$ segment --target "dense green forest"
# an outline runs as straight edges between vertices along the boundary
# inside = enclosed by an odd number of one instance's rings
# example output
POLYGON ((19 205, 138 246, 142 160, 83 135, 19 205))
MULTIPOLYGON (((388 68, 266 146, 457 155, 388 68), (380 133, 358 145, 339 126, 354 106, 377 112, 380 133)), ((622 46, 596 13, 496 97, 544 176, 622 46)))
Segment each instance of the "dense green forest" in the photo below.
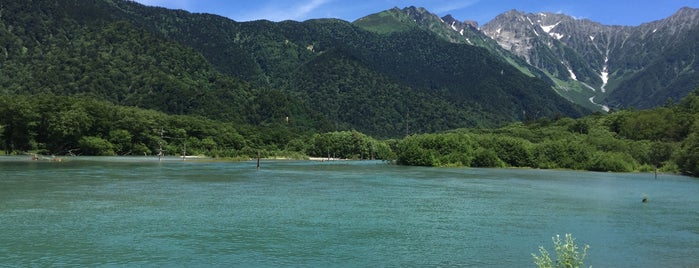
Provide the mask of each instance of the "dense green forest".
POLYGON ((685 98, 679 104, 648 110, 634 111, 630 110, 618 111, 608 114, 596 114, 578 119, 560 118, 554 120, 544 119, 512 124, 498 129, 463 129, 434 134, 425 134, 406 137, 397 144, 396 150, 398 163, 408 165, 433 166, 510 167, 525 167, 551 169, 569 169, 599 171, 630 172, 635 171, 652 171, 659 167, 660 171, 693 175, 699 174, 699 108, 699 98, 696 91, 685 98))
POLYGON ((23 1, 0 1, 0 94, 48 94, 67 96, 85 96, 119 105, 157 110, 169 114, 202 116, 211 119, 243 125, 270 125, 291 118, 299 130, 321 132, 357 130, 375 137, 396 138, 409 133, 425 133, 472 126, 495 127, 528 117, 581 116, 588 111, 567 101, 553 91, 550 84, 524 74, 482 48, 451 43, 426 30, 417 29, 385 35, 365 30, 346 21, 326 19, 301 22, 287 21, 278 23, 267 21, 237 22, 219 16, 148 7, 130 1, 112 0, 55 2, 47 0, 23 1))
POLYGON ((165 155, 203 155, 217 157, 250 158, 260 154, 264 157, 283 157, 304 158, 308 155, 352 159, 394 159, 395 155, 386 142, 377 140, 356 131, 336 131, 324 133, 300 132, 293 120, 255 126, 216 121, 199 116, 169 115, 159 111, 114 105, 108 102, 85 97, 71 97, 48 94, 0 96, 0 138, 5 154, 36 153, 58 155, 156 155, 162 143, 165 155))
POLYGON ((115 105, 86 97, 68 97, 45 94, 32 96, 18 95, 0 97, 0 125, 2 145, 7 154, 33 152, 62 155, 155 155, 162 143, 167 155, 181 155, 186 147, 187 155, 204 155, 218 157, 252 158, 260 153, 266 157, 284 157, 305 158, 309 156, 354 159, 374 159, 395 160, 398 164, 423 166, 518 167, 624 172, 659 170, 665 172, 699 175, 699 88, 677 104, 650 110, 631 110, 617 111, 610 114, 596 114, 577 119, 565 117, 533 120, 497 128, 468 128, 437 133, 408 135, 401 139, 378 140, 357 131, 299 132, 292 121, 284 121, 274 125, 255 126, 226 123, 197 116, 169 115, 156 111, 115 105))

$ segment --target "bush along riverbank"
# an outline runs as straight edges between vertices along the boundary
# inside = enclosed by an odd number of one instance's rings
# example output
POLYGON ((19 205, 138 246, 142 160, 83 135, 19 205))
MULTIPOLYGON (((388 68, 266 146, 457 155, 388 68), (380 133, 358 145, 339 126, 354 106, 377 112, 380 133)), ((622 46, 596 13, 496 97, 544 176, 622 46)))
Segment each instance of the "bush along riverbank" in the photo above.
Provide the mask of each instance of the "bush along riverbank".
POLYGON ((5 154, 35 153, 49 155, 156 155, 162 152, 166 155, 199 155, 225 159, 253 159, 279 156, 292 159, 305 159, 312 157, 339 159, 369 159, 392 160, 401 165, 445 167, 515 167, 623 172, 655 172, 678 173, 693 176, 699 175, 699 99, 696 90, 676 104, 649 110, 624 110, 603 114, 599 113, 576 119, 565 117, 513 123, 503 127, 489 129, 477 128, 459 129, 440 133, 414 134, 398 139, 376 139, 355 130, 324 132, 298 127, 288 123, 257 126, 218 121, 194 116, 172 115, 150 110, 115 105, 85 97, 33 96, 0 96, 0 144, 5 154))
POLYGON ((553 120, 545 119, 521 123, 516 123, 497 129, 461 129, 442 133, 414 135, 405 138, 396 144, 397 163, 405 165, 432 166, 507 167, 524 167, 550 169, 568 169, 598 171, 627 172, 637 171, 679 173, 696 176, 699 172, 699 98, 694 92, 677 104, 650 110, 635 111, 627 110, 613 112, 609 114, 594 114, 580 119, 560 118, 553 120))

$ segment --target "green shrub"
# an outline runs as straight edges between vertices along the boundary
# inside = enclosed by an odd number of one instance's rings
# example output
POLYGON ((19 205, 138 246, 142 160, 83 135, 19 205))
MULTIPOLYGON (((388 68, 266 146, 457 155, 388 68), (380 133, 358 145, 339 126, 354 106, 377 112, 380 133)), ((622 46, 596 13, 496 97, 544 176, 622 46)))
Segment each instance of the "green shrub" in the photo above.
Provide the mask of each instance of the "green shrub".
POLYGON ((671 161, 666 161, 668 162, 664 162, 662 166, 658 169, 659 172, 668 173, 678 174, 682 172, 681 171, 676 163, 671 161))
POLYGON ((133 145, 131 153, 133 155, 148 155, 153 153, 153 151, 147 146, 142 143, 137 143, 133 145))
POLYGON ((492 150, 496 153, 497 157, 509 166, 518 167, 529 167, 532 163, 532 146, 531 142, 521 138, 505 136, 503 135, 482 135, 478 140, 480 148, 487 148, 492 150))
POLYGON ((556 258, 555 263, 551 258, 547 250, 543 246, 539 246, 540 256, 533 254, 534 262, 539 268, 548 268, 552 267, 561 268, 576 268, 583 267, 584 263, 583 262, 587 255, 587 250, 589 249, 589 245, 584 246, 581 254, 578 247, 575 243, 575 240, 571 234, 565 234, 565 241, 561 241, 559 234, 552 238, 556 254, 556 258))
POLYGON ((471 162, 471 167, 504 167, 505 163, 499 158, 495 152, 489 149, 479 149, 475 152, 475 156, 471 162))
POLYGON ((593 158, 587 170, 595 171, 612 172, 630 172, 634 170, 635 160, 630 156, 628 154, 615 152, 597 152, 593 158))
POLYGON ((676 161, 678 168, 683 174, 688 175, 695 176, 699 176, 699 134, 693 133, 682 142, 680 150, 677 153, 677 157, 676 161))
POLYGON ((434 166, 435 162, 434 157, 431 151, 422 148, 415 139, 409 137, 399 144, 397 162, 402 165, 423 166, 434 166))
POLYGON ((82 153, 86 155, 107 156, 111 156, 115 155, 114 148, 113 144, 106 140, 99 137, 89 136, 84 136, 79 141, 79 145, 82 153))
POLYGON ((581 169, 585 169, 593 155, 594 149, 587 145, 575 140, 551 140, 536 144, 533 149, 534 161, 533 167, 541 168, 552 168, 581 169))

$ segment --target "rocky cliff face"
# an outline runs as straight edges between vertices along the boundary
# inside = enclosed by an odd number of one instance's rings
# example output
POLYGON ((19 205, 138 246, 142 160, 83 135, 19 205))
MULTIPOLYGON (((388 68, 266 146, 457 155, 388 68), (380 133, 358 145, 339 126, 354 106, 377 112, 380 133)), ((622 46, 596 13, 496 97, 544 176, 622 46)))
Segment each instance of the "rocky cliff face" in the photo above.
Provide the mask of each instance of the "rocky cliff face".
POLYGON ((699 62, 695 60, 699 54, 699 9, 683 8, 672 16, 665 19, 643 24, 637 27, 632 27, 618 38, 610 53, 610 83, 618 81, 611 92, 606 101, 615 106, 631 106, 639 108, 646 108, 661 105, 669 100, 678 100, 699 85, 699 62))
MULTIPOLYGON (((699 9, 683 8, 671 17, 637 26, 623 26, 605 25, 585 19, 576 19, 568 15, 553 13, 526 13, 514 10, 501 14, 478 29, 478 23, 459 20, 450 15, 440 18, 423 8, 410 7, 402 9, 396 8, 367 17, 379 22, 379 17, 392 16, 411 26, 428 30, 451 42, 482 47, 529 75, 548 81, 557 92, 569 100, 593 109, 609 110, 608 106, 647 108, 664 104, 669 99, 678 100, 699 85, 698 63, 694 60, 699 52, 699 9)), ((394 29, 406 28, 393 25, 394 29)))
POLYGON ((549 13, 528 14, 512 10, 497 17, 482 28, 483 32, 498 42, 502 47, 511 51, 523 58, 529 63, 564 81, 572 80, 581 81, 601 90, 605 80, 604 73, 608 63, 607 56, 611 39, 619 30, 623 31, 624 27, 606 27, 600 24, 587 20, 577 20, 567 15, 549 13))
POLYGON ((695 82, 697 76, 693 59, 697 53, 696 36, 699 23, 699 9, 683 8, 669 18, 636 26, 610 26, 583 19, 576 19, 566 15, 550 13, 525 13, 512 10, 500 15, 482 27, 483 33, 495 40, 502 47, 525 59, 528 63, 542 70, 552 77, 566 83, 559 83, 563 88, 579 82, 585 88, 589 89, 591 98, 607 98, 607 102, 615 106, 631 106, 643 108, 659 105, 665 102, 667 98, 678 99, 696 87, 689 82, 677 83, 676 78, 695 82), (663 75, 649 73, 649 67, 664 61, 672 71, 664 71, 663 75), (653 77, 651 83, 637 84, 639 77, 653 77), (627 95, 637 95, 631 99, 627 95))
POLYGON ((474 21, 460 21, 449 14, 441 18, 425 9, 411 6, 406 8, 401 9, 395 8, 361 18, 352 23, 355 25, 370 31, 382 33, 393 32, 400 32, 409 29, 420 29, 429 31, 441 38, 452 43, 468 45, 483 48, 495 55, 503 62, 515 67, 525 74, 531 77, 537 77, 553 85, 553 81, 544 73, 535 67, 526 63, 523 59, 511 52, 503 48, 491 38, 484 34, 478 27, 478 23, 474 21))

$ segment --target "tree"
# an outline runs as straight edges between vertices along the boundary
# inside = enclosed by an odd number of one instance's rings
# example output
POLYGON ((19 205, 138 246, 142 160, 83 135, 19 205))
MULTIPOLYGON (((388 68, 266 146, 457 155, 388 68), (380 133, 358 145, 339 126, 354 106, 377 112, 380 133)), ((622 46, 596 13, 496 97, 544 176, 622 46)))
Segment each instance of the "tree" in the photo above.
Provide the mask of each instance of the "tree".
MULTIPOLYGON (((48 149, 53 152, 63 152, 77 145, 79 139, 85 135, 92 135, 88 132, 92 126, 94 119, 84 108, 79 101, 68 107, 58 107, 53 111, 42 114, 47 120, 46 129, 48 149)), ((66 102, 75 101, 71 99, 65 99, 66 102)))
POLYGON ((593 154, 593 149, 592 149, 578 141, 574 140, 553 140, 551 141, 546 141, 538 144, 533 148, 534 162, 534 167, 545 168, 557 168, 580 169, 585 169, 593 154))
POLYGON ((569 128, 570 131, 575 133, 584 134, 588 134, 591 127, 589 122, 588 121, 583 119, 580 119, 575 121, 569 128))
POLYGON ((662 107, 657 109, 640 111, 635 112, 630 116, 626 116, 621 123, 619 131, 619 134, 624 137, 635 140, 646 140, 661 141, 680 140, 682 131, 675 112, 673 110, 662 107))
POLYGON ((5 96, 0 98, 0 124, 4 125, 3 135, 4 141, 4 147, 7 154, 17 151, 26 151, 36 149, 35 142, 36 132, 36 128, 38 124, 39 115, 36 111, 35 104, 29 97, 19 97, 5 96))
POLYGON ((699 176, 699 134, 693 133, 686 139, 682 143, 681 149, 678 154, 677 164, 682 173, 687 175, 694 176, 699 176))
POLYGON ((673 143, 665 142, 653 142, 650 147, 649 154, 648 158, 650 163, 656 168, 662 166, 663 162, 669 161, 673 153, 677 149, 673 143))
POLYGON ((589 165, 587 169, 592 171, 615 172, 629 172, 633 171, 633 165, 635 162, 635 160, 627 154, 619 152, 596 152, 591 160, 589 165))
POLYGON ((471 162, 471 166, 476 167, 504 167, 505 163, 499 158, 495 152, 489 149, 485 149, 481 148, 475 152, 475 156, 471 162))
POLYGON ((106 156, 110 156, 115 155, 113 148, 114 148, 113 144, 106 140, 98 137, 91 136, 82 137, 79 141, 79 145, 82 152, 87 155, 106 156))
POLYGON ((120 129, 116 129, 118 130, 113 130, 109 132, 109 140, 113 145, 115 153, 120 154, 131 154, 133 146, 132 145, 132 136, 130 132, 126 130, 120 129))
POLYGON ((405 139, 399 143, 397 150, 397 160, 398 164, 404 165, 423 166, 434 166, 434 156, 432 152, 428 150, 421 147, 418 138, 415 136, 405 137, 405 139))
POLYGON ((529 141, 523 139, 501 135, 498 135, 489 140, 485 143, 481 141, 481 146, 487 148, 492 148, 496 154, 497 157, 507 164, 516 167, 527 167, 531 166, 532 157, 531 144, 529 141))

